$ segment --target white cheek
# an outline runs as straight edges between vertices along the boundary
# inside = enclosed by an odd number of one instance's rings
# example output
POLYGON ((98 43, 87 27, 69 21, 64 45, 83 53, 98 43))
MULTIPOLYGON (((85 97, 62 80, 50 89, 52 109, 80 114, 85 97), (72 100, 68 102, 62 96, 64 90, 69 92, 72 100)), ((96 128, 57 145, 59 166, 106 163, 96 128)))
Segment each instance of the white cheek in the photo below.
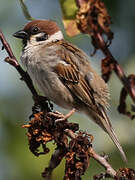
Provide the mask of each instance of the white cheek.
POLYGON ((54 42, 58 40, 62 40, 64 38, 62 33, 63 32, 59 31, 49 37, 48 40, 45 41, 49 43, 50 42, 54 42))
POLYGON ((34 45, 38 45, 42 43, 43 43, 43 41, 39 41, 35 40, 38 38, 36 37, 40 37, 44 35, 44 33, 40 33, 36 35, 32 35, 30 38, 30 40, 28 40, 28 44, 34 45))

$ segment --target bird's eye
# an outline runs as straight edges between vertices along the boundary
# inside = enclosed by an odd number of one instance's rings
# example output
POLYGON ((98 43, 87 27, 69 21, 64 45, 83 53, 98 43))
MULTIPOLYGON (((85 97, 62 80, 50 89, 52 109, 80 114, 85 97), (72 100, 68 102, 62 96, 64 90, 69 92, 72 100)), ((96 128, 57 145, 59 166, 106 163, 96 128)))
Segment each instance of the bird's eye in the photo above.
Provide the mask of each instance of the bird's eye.
POLYGON ((33 34, 37 34, 39 32, 39 28, 37 27, 33 27, 31 30, 32 35, 33 34))

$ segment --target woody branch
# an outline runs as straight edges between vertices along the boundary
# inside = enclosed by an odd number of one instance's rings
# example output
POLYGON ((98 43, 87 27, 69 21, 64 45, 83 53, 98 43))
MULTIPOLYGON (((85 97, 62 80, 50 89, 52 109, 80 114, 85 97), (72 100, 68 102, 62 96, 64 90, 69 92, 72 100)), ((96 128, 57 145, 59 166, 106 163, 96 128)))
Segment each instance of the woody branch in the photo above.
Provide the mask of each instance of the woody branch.
POLYGON ((4 35, 0 29, 0 39, 2 43, 3 44, 2 49, 5 49, 8 55, 9 56, 5 58, 5 62, 6 62, 11 65, 17 70, 21 77, 20 79, 24 81, 26 85, 32 94, 34 102, 36 103, 34 104, 39 104, 43 105, 43 104, 47 105, 47 103, 45 103, 47 99, 45 97, 39 96, 36 90, 30 77, 26 71, 24 71, 18 62, 15 56, 14 55, 12 50, 10 46, 6 40, 5 36, 4 35))

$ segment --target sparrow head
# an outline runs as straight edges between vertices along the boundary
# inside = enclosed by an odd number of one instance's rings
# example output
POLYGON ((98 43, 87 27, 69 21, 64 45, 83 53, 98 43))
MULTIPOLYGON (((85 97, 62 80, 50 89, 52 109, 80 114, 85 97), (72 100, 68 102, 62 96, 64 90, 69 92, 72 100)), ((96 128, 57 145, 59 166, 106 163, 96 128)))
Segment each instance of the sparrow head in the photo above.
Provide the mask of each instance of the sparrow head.
POLYGON ((46 44, 48 43, 57 41, 63 39, 63 35, 60 29, 56 23, 56 22, 48 20, 34 20, 26 24, 22 30, 20 30, 13 34, 14 37, 22 39, 23 41, 24 46, 27 46, 29 44, 33 45, 46 44))

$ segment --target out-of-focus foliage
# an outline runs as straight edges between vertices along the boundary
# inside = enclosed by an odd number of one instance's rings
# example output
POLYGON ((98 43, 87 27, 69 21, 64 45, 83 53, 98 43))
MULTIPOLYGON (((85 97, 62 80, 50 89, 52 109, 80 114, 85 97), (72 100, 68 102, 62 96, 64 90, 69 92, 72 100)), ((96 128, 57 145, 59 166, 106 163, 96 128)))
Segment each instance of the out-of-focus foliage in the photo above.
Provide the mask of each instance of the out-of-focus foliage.
POLYGON ((76 35, 79 34, 80 34, 80 32, 77 27, 75 19, 76 15, 76 13, 78 9, 76 5, 75 0, 60 0, 60 3, 62 11, 63 21, 64 27, 66 31, 67 35, 71 36, 71 37, 76 35))
POLYGON ((24 2, 24 0, 20 0, 20 5, 24 14, 24 16, 25 16, 27 20, 34 20, 34 18, 32 18, 29 12, 27 7, 24 2))
MULTIPOLYGON (((25 135, 26 131, 20 127, 28 121, 28 117, 31 113, 32 102, 32 98, 30 93, 23 82, 19 80, 19 76, 14 68, 3 62, 4 57, 6 57, 5 51, 0 51, 0 141, 1 145, 0 150, 0 180, 30 180, 38 180, 42 179, 40 174, 48 164, 48 161, 54 149, 54 145, 50 143, 50 148, 52 151, 46 156, 36 157, 29 151, 28 146, 27 138, 25 135)), ((135 38, 134 34, 135 24, 134 22, 135 18, 135 13, 134 9, 135 5, 135 0, 126 1, 120 0, 109 1, 105 0, 104 1, 108 8, 108 11, 112 18, 113 23, 111 27, 114 34, 114 39, 110 48, 112 53, 121 64, 127 74, 135 73, 135 38)), ((126 152, 128 159, 127 167, 135 168, 135 158, 134 154, 135 148, 135 122, 119 114, 116 109, 118 102, 119 93, 121 86, 120 82, 117 80, 114 74, 109 83, 109 87, 111 92, 111 107, 110 118, 122 145, 126 152)), ((22 28, 27 21, 24 17, 18 0, 0 0, 0 27, 5 35, 15 54, 19 58, 21 49, 21 45, 20 41, 12 37, 13 33, 22 28)), ((81 129, 85 130, 89 133, 93 134, 94 138, 93 146, 97 151, 102 153, 104 151, 110 155, 110 161, 113 167, 118 168, 124 166, 119 154, 108 137, 98 128, 84 116, 76 114, 78 115, 73 116, 72 121, 79 122, 81 129)), ((26 3, 33 18, 51 19, 56 20, 63 30, 60 5, 58 0, 27 0, 26 3)), ((92 52, 93 48, 88 37, 89 36, 79 35, 73 38, 68 38, 69 41, 75 44, 89 54, 92 52)), ((90 166, 83 178, 85 180, 92 179, 93 175, 104 169, 91 159, 90 166)), ((64 161, 55 171, 53 175, 53 180, 61 180, 64 174, 64 161)), ((100 60, 103 56, 99 51, 92 59, 92 64, 99 73, 100 71, 100 60)), ((68 0, 68 5, 70 8, 70 1, 68 0)), ((73 16, 69 12, 68 16, 73 16)))
POLYGON ((60 0, 61 7, 63 12, 63 15, 65 19, 71 19, 75 18, 76 12, 78 9, 76 5, 75 0, 60 0))

